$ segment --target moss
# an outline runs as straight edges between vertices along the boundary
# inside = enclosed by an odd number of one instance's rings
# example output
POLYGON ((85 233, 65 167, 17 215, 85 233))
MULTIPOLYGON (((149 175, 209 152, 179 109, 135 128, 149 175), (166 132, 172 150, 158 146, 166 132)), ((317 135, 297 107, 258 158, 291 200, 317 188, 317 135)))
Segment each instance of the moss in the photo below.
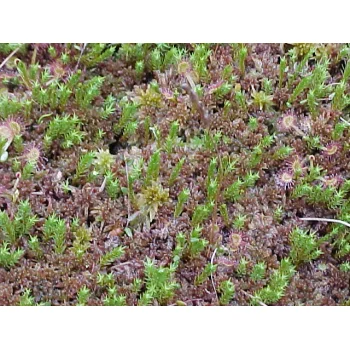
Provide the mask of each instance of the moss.
POLYGON ((336 223, 312 223, 298 218, 317 217, 350 221, 349 161, 348 81, 350 70, 348 45, 333 44, 48 44, 0 44, 0 62, 18 48, 11 60, 4 63, 0 97, 0 212, 1 284, 0 305, 33 305, 45 303, 56 305, 242 305, 265 303, 272 305, 339 305, 348 303, 349 281, 347 277, 350 243, 347 229, 336 223))

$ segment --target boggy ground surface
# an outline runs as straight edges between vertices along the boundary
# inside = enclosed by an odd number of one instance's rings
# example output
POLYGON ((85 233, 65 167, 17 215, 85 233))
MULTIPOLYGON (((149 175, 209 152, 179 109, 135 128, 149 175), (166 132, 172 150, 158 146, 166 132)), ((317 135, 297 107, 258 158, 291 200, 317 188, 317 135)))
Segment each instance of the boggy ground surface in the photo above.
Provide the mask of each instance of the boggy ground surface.
POLYGON ((95 45, 41 44, 12 45, 0 44, 0 63, 0 134, 2 138, 0 172, 0 304, 100 305, 343 305, 349 302, 349 228, 342 224, 299 220, 306 217, 338 219, 350 222, 348 80, 350 73, 348 45, 255 44, 239 45, 193 44, 95 45))

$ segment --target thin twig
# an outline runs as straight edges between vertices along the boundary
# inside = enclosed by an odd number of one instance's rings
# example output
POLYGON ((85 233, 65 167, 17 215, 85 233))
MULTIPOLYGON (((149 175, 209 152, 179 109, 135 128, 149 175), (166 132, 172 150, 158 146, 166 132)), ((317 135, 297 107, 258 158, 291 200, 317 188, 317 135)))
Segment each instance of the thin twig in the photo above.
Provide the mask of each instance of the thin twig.
POLYGON ((350 228, 350 224, 344 221, 335 219, 319 218, 300 218, 300 220, 307 221, 315 221, 330 222, 342 224, 350 228))
MULTIPOLYGON (((250 297, 250 298, 257 299, 252 295, 243 290, 240 290, 242 293, 250 297)), ((255 300, 262 306, 269 306, 259 300, 255 300)))
POLYGON ((103 181, 98 191, 100 193, 102 193, 104 190, 106 185, 107 177, 105 176, 103 181))
POLYGON ((102 221, 101 224, 100 231, 100 235, 102 235, 104 231, 105 225, 105 221, 102 221))
POLYGON ((200 101, 198 96, 194 89, 191 88, 190 84, 186 84, 186 83, 181 85, 181 89, 182 87, 187 93, 190 97, 192 103, 198 111, 206 127, 209 123, 209 121, 208 114, 202 102, 200 101))
POLYGON ((195 91, 195 89, 196 87, 194 82, 190 74, 188 73, 186 73, 185 76, 191 88, 191 89, 195 91))
POLYGON ((78 68, 80 61, 84 51, 85 51, 87 44, 88 43, 84 43, 82 48, 81 51, 80 55, 75 68, 74 71, 75 72, 78 68))
POLYGON ((6 57, 4 61, 0 64, 0 69, 4 66, 11 57, 16 54, 16 53, 19 49, 19 47, 17 47, 10 55, 6 57))
MULTIPOLYGON (((211 280, 213 288, 214 289, 217 300, 218 304, 219 302, 219 300, 215 286, 214 279, 212 272, 211 273, 211 280)), ((212 255, 211 260, 211 265, 213 265, 214 258, 217 251, 217 249, 216 247, 212 255)))
POLYGON ((128 214, 128 218, 127 222, 126 227, 128 227, 130 219, 130 215, 131 211, 130 202, 129 185, 129 177, 127 161, 124 153, 123 157, 124 157, 125 166, 127 181, 128 195, 127 206, 128 214))
POLYGON ((212 223, 210 231, 210 243, 212 244, 214 243, 215 233, 215 227, 217 224, 217 213, 219 198, 221 191, 223 176, 223 170, 220 152, 218 152, 219 156, 218 155, 219 161, 218 180, 218 187, 215 196, 215 203, 212 216, 212 223))
POLYGON ((346 124, 350 126, 350 123, 346 120, 344 118, 340 117, 340 121, 341 120, 346 124))

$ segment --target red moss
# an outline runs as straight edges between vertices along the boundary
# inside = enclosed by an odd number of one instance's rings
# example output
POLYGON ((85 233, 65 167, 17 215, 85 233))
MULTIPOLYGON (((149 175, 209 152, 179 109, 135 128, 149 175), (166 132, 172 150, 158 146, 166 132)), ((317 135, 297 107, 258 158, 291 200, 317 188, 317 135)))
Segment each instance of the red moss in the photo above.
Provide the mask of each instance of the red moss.
POLYGON ((170 100, 174 98, 174 93, 168 88, 160 88, 160 91, 161 93, 165 98, 170 100))
MULTIPOLYGON (((230 305, 248 305, 252 300, 241 291, 253 294, 265 286, 282 257, 287 257, 291 248, 287 234, 300 223, 296 216, 300 214, 311 217, 333 217, 335 213, 324 206, 311 205, 303 198, 294 198, 284 191, 292 188, 298 177, 307 171, 308 157, 312 153, 314 165, 319 165, 331 175, 313 181, 324 186, 339 186, 350 170, 345 149, 349 136, 349 130, 338 133, 336 151, 332 153, 332 132, 340 118, 325 99, 318 107, 318 118, 300 119, 299 115, 309 115, 308 104, 298 105, 298 101, 305 98, 306 89, 294 104, 295 110, 286 109, 286 104, 294 87, 300 82, 301 76, 297 76, 292 86, 288 87, 286 73, 279 90, 278 60, 282 54, 279 45, 263 44, 247 44, 246 75, 241 79, 233 46, 220 44, 210 46, 211 54, 206 66, 208 74, 205 78, 194 76, 192 64, 186 52, 184 59, 189 68, 178 74, 176 63, 163 73, 152 72, 147 62, 152 45, 145 50, 145 70, 142 85, 135 77, 135 59, 117 55, 89 69, 81 59, 79 67, 82 71, 81 82, 100 74, 105 78, 98 101, 87 110, 80 109, 74 97, 75 87, 63 113, 77 114, 82 120, 85 137, 80 147, 64 149, 55 141, 43 172, 37 172, 29 180, 19 179, 11 167, 11 159, 0 164, 0 210, 5 210, 12 218, 16 213, 19 201, 29 199, 33 214, 39 219, 33 231, 38 237, 45 256, 40 260, 28 249, 27 236, 21 237, 15 245, 27 251, 20 262, 9 271, 0 268, 0 304, 15 305, 23 288, 30 287, 36 301, 50 301, 52 305, 75 305, 77 291, 85 284, 91 291, 89 305, 101 305, 107 290, 96 285, 97 273, 114 273, 118 294, 126 294, 128 305, 136 305, 144 289, 144 284, 140 293, 132 291, 133 278, 144 278, 144 260, 147 256, 154 259, 158 266, 168 266, 172 261, 177 234, 182 231, 186 236, 191 230, 191 215, 197 205, 207 201, 206 177, 208 165, 213 157, 226 155, 238 160, 233 171, 222 178, 222 190, 247 174, 251 151, 264 137, 274 132, 272 121, 279 117, 276 128, 282 132, 275 135, 277 144, 293 147, 296 153, 286 160, 281 171, 275 170, 281 161, 274 159, 275 145, 265 148, 253 170, 259 172, 260 179, 256 186, 244 189, 239 199, 233 202, 226 200, 221 190, 218 200, 218 208, 225 202, 230 221, 239 214, 248 216, 243 231, 227 230, 227 225, 218 213, 217 218, 210 216, 203 224, 202 237, 208 239, 208 231, 213 224, 222 234, 222 241, 216 247, 210 246, 193 259, 184 254, 175 273, 180 288, 176 291, 175 300, 181 300, 188 304, 215 305, 217 301, 211 279, 199 286, 194 285, 195 278, 209 261, 215 248, 219 248, 213 262, 218 265, 213 279, 217 291, 220 283, 230 278, 235 285, 236 293, 230 305), (184 156, 186 160, 175 184, 169 188, 169 201, 159 212, 151 227, 142 231, 126 221, 136 210, 125 189, 128 184, 124 160, 133 154, 127 150, 132 145, 147 163, 154 150, 155 141, 151 132, 146 139, 142 121, 148 116, 151 120, 151 126, 159 127, 162 143, 169 132, 171 122, 178 120, 181 143, 170 155, 163 152, 159 180, 165 188, 173 167, 184 156), (139 110, 140 124, 130 145, 117 141, 112 128, 122 113, 118 105, 114 117, 103 120, 99 117, 103 99, 111 94, 119 99, 126 95, 131 102, 146 89, 154 78, 158 82, 161 94, 161 106, 150 105, 139 110), (122 191, 117 199, 111 200, 106 191, 100 191, 103 175, 87 183, 87 174, 71 184, 76 165, 83 152, 107 148, 114 141, 116 158, 111 168, 118 178, 122 191), (275 105, 271 112, 260 111, 255 113, 247 100, 248 113, 237 104, 233 95, 226 99, 231 103, 228 109, 212 92, 221 86, 223 70, 227 64, 231 65, 232 74, 238 76, 234 84, 240 85, 247 98, 252 90, 260 91, 262 78, 271 79, 275 105), (53 253, 53 241, 41 241, 42 226, 49 214, 54 212, 67 223, 66 250, 60 257, 53 253), (73 217, 91 232, 92 241, 82 263, 75 258, 71 248, 74 241, 74 231, 71 224, 73 217), (249 261, 249 269, 258 262, 265 262, 267 266, 266 279, 254 283, 249 276, 237 276, 235 268, 242 257, 249 261), (209 127, 202 126, 197 106, 198 99, 187 85, 188 95, 179 88, 188 80, 186 74, 206 89, 200 101, 210 120, 209 127), (102 270, 98 263, 101 256, 116 244, 125 245, 125 254, 120 260, 102 270), (195 148, 193 138, 202 139, 206 128, 211 136, 220 131, 225 138, 210 150, 204 145, 195 148), (190 188, 191 195, 180 218, 174 221, 173 214, 178 195, 185 188, 190 188), (326 147, 320 154, 310 148, 303 136, 305 132, 319 137, 326 147), (247 127, 250 115, 257 118, 258 126, 254 131, 247 127), (94 139, 99 129, 106 133, 100 140, 94 139), (127 236, 124 231, 127 224, 132 231, 133 237, 127 236), (281 210, 278 221, 274 216, 277 206, 281 210), (12 196, 14 187, 18 190, 15 204, 12 196), (67 180, 70 186, 65 193, 62 186, 67 180), (173 94, 177 89, 179 97, 175 99, 173 94)), ((319 261, 299 267, 279 305, 309 304, 340 304, 348 298, 349 282, 344 273, 338 274, 340 259, 334 259, 335 249, 330 241, 323 250, 322 259, 331 266, 321 277, 316 267, 319 261)), ((38 121, 43 114, 58 112, 48 107, 40 109, 36 103, 27 118, 29 126, 25 132, 14 123, 9 127, 4 120, 0 127, 11 141, 15 135, 21 134, 26 147, 20 156, 23 164, 25 158, 40 161, 42 140, 51 117, 38 121)), ((67 67, 73 69, 80 54, 79 50, 67 45, 52 44, 58 54, 54 57, 48 53, 47 46, 37 49, 36 62, 42 67, 50 68, 53 77, 64 80, 67 67), (63 51, 71 58, 71 65, 63 65, 59 57, 63 51)), ((332 61, 331 83, 338 83, 342 73, 336 62, 339 52, 335 49, 332 61)), ((146 165, 140 179, 135 180, 133 187, 135 196, 141 192, 146 165)), ((12 91, 17 98, 26 98, 20 86, 12 91)), ((30 50, 27 58, 22 54, 23 62, 29 65, 33 56, 30 50)), ((330 229, 329 225, 321 224, 318 233, 330 229)), ((306 63, 305 74, 310 74, 313 68, 306 63)), ((187 44, 187 51, 192 52, 194 47, 187 44)), ((294 67, 290 65, 290 73, 294 74, 294 67)))

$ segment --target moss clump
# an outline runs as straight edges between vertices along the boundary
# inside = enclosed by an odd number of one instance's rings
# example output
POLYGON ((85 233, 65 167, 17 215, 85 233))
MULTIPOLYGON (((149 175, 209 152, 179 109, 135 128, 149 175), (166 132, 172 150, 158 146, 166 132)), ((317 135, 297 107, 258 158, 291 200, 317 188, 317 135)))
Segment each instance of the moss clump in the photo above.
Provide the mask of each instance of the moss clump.
POLYGON ((350 50, 347 44, 0 44, 1 79, 0 84, 0 240, 1 304, 8 305, 157 305, 339 305, 348 303, 350 238, 345 223, 350 222, 349 137, 350 124, 347 114, 349 107, 350 50))

